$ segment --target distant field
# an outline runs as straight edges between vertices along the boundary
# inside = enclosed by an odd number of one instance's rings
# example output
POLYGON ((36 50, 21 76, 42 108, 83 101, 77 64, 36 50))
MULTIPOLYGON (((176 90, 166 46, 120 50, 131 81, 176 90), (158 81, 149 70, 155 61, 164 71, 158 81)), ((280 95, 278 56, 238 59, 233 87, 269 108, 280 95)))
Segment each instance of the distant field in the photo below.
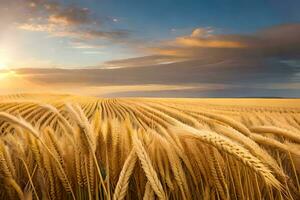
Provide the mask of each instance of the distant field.
POLYGON ((0 96, 0 199, 146 199, 248 199, 295 200, 300 199, 300 99, 191 99, 125 98, 116 99, 74 96, 69 95, 25 94, 23 95, 0 96))

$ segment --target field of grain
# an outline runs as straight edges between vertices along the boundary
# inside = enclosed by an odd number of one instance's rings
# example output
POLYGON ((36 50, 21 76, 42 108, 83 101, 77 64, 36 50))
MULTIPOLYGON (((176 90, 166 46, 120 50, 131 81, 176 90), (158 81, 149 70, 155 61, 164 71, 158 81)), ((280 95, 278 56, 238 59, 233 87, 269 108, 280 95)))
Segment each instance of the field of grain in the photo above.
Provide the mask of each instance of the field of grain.
POLYGON ((120 99, 106 99, 65 95, 25 95, 0 96, 0 199, 111 199, 115 200, 128 199, 259 199, 300 200, 300 100, 286 99, 165 99, 124 98, 120 99))

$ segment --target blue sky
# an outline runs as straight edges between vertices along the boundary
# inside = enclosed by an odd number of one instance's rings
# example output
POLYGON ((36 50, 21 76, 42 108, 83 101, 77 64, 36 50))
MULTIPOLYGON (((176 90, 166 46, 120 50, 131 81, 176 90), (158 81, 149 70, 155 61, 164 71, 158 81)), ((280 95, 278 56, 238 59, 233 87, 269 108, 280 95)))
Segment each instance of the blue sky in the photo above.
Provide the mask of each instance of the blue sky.
POLYGON ((120 1, 108 0, 100 1, 92 0, 88 0, 80 5, 86 5, 95 8, 95 12, 102 13, 107 16, 123 18, 129 29, 144 30, 148 34, 159 38, 163 35, 169 36, 169 30, 173 28, 184 29, 192 29, 196 27, 202 27, 211 26, 222 29, 222 31, 226 32, 243 33, 252 32, 260 29, 266 27, 284 23, 288 23, 299 22, 300 15, 297 9, 300 5, 299 1, 293 0, 284 1, 274 0, 255 0, 251 1, 239 0, 213 0, 209 1, 197 0, 192 1, 174 0, 132 1, 133 0, 126 1, 118 0, 120 1))
MULTIPOLYGON (((92 87, 114 86, 119 84, 123 95, 127 91, 125 87, 130 86, 139 87, 139 94, 143 93, 143 88, 153 89, 153 85, 164 86, 166 91, 156 94, 171 94, 180 95, 179 91, 169 92, 173 88, 189 88, 190 93, 186 96, 202 96, 198 93, 210 96, 226 96, 240 96, 243 89, 256 90, 258 95, 297 96, 299 91, 300 36, 300 0, 255 0, 251 1, 239 0, 213 0, 207 1, 193 0, 154 0, 150 1, 136 0, 67 0, 63 1, 49 0, 0 0, 0 67, 4 70, 11 70, 27 81, 34 84, 42 84, 52 91, 54 85, 65 86, 57 77, 63 78, 71 88, 83 84, 90 92, 92 87), (143 79, 129 76, 120 77, 120 72, 129 72, 143 79), (152 74, 153 70, 159 72, 157 77, 144 77, 146 72, 152 74), (201 93, 198 89, 206 83, 207 91, 201 93), (98 78, 104 74, 108 77, 110 81, 98 78), (184 82, 175 71, 181 71, 184 82), (208 76, 212 81, 202 82, 200 76, 203 81, 208 76), (58 69, 68 69, 67 73, 63 71, 54 71, 58 69), (85 70, 83 74, 87 73, 83 78, 80 74, 81 70, 85 70), (219 80, 211 76, 215 72, 219 80), (239 80, 239 75, 247 80, 239 80), (264 87, 263 80, 267 81, 264 87), (217 92, 211 95, 212 90, 217 92), (222 94, 217 91, 222 89, 222 94)), ((251 92, 251 96, 255 96, 255 92, 251 92)), ((182 92, 183 96, 188 93, 182 92)))
POLYGON ((130 0, 126 1, 118 0, 103 0, 99 1, 95 0, 87 0, 85 1, 75 1, 80 5, 94 8, 95 13, 101 13, 101 15, 123 18, 128 27, 138 30, 146 28, 147 32, 156 35, 161 35, 156 33, 162 33, 174 28, 186 29, 201 26, 212 26, 221 28, 230 31, 238 33, 243 32, 254 31, 264 27, 284 23, 298 22, 300 15, 297 9, 300 5, 299 1, 293 0, 284 1, 274 0, 255 0, 251 1, 239 0, 213 0, 209 1, 197 0, 192 1, 174 0, 158 0, 148 1, 130 0))

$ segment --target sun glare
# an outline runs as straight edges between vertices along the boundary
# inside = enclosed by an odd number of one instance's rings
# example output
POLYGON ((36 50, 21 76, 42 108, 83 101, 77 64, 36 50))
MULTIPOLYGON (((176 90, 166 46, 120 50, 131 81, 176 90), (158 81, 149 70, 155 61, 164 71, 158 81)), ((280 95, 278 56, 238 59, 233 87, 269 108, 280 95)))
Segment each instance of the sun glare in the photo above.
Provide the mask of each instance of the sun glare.
POLYGON ((0 70, 3 69, 5 69, 7 67, 7 63, 2 59, 0 59, 0 70))
POLYGON ((0 73, 0 80, 1 82, 6 81, 12 80, 14 78, 18 77, 18 75, 15 71, 9 70, 10 71, 5 70, 1 72, 0 73))

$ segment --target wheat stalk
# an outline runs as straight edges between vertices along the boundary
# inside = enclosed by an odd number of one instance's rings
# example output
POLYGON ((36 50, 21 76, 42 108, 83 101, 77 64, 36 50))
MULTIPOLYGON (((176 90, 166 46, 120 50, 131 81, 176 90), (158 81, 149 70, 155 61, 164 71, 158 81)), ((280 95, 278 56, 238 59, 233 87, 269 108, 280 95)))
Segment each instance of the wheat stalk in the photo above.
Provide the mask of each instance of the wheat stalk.
POLYGON ((288 130, 277 127, 269 126, 258 126, 250 128, 251 131, 257 133, 270 133, 285 137, 298 143, 300 143, 300 134, 296 133, 293 132, 288 130))
POLYGON ((259 135, 260 134, 254 134, 254 132, 251 136, 252 139, 260 144, 265 145, 276 148, 277 149, 286 152, 288 152, 292 153, 297 156, 300 156, 300 152, 299 151, 295 151, 295 149, 291 148, 285 144, 278 141, 274 139, 259 135))
POLYGON ((158 178, 157 174, 153 168, 151 161, 148 155, 141 142, 138 138, 136 134, 138 133, 134 132, 132 133, 132 137, 134 148, 136 152, 141 163, 147 178, 156 195, 157 195, 159 199, 165 199, 166 197, 165 193, 161 184, 158 178))
POLYGON ((126 160, 120 173, 118 183, 117 183, 113 197, 114 200, 121 200, 125 198, 127 190, 128 190, 129 182, 130 178, 134 171, 134 168, 136 164, 137 158, 137 156, 134 149, 132 149, 126 160))

